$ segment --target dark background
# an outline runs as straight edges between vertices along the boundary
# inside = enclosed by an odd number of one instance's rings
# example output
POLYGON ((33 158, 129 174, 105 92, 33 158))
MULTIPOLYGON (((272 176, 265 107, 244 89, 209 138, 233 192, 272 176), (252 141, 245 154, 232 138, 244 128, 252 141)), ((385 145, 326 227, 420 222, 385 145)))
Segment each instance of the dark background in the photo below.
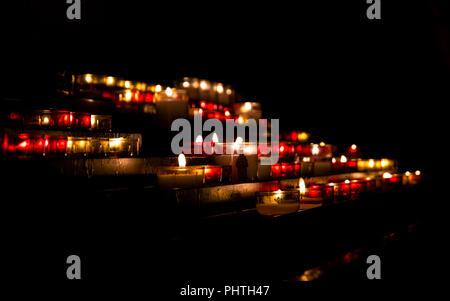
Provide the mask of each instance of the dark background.
MULTIPOLYGON (((39 1, 21 2, 15 7, 2 9, 1 95, 11 97, 51 96, 54 92, 54 72, 65 70, 116 75, 131 79, 170 84, 174 80, 184 76, 199 77, 231 84, 242 94, 245 100, 262 102, 265 116, 278 119, 285 130, 299 129, 313 132, 318 140, 346 146, 356 142, 366 156, 384 156, 398 159, 403 169, 422 169, 430 172, 444 168, 441 164, 446 153, 445 125, 448 77, 450 58, 448 5, 443 1, 428 0, 416 1, 382 1, 382 20, 366 20, 366 1, 280 1, 264 3, 260 1, 216 1, 188 3, 147 1, 146 7, 141 2, 123 1, 119 3, 82 0, 82 20, 66 20, 66 1, 39 1)), ((412 277, 432 279, 438 275, 429 275, 429 260, 439 263, 438 251, 444 253, 435 243, 442 243, 444 219, 433 218, 445 199, 434 198, 436 191, 444 192, 445 187, 434 187, 414 199, 419 213, 423 205, 431 215, 426 221, 437 220, 440 227, 427 226, 423 240, 417 240, 395 259, 402 258, 401 267, 409 265, 409 260, 419 260, 422 272, 414 275, 414 266, 401 273, 402 277, 410 272, 412 277)), ((60 210, 78 216, 88 215, 94 223, 103 224, 102 216, 121 228, 114 215, 103 213, 111 204, 92 209, 89 201, 83 207, 76 203, 77 211, 60 210)), ((61 243, 58 228, 49 222, 32 231, 24 223, 23 230, 39 242, 34 247, 46 246, 37 233, 41 227, 56 235, 52 242, 61 243)), ((103 249, 95 250, 103 242, 93 235, 80 249, 91 256, 92 263, 104 257, 103 249)), ((129 212, 142 214, 142 218, 120 220, 142 230, 133 232, 131 238, 148 235, 140 224, 147 220, 148 207, 141 211, 128 207, 129 212)), ((404 205, 408 209, 408 197, 400 199, 396 196, 387 200, 397 203, 397 211, 377 209, 391 215, 393 220, 402 215, 404 205)), ((350 212, 358 219, 384 221, 376 212, 366 218, 372 209, 370 205, 362 216, 359 209, 350 212)), ((134 254, 134 250, 147 251, 124 244, 117 252, 128 251, 133 262, 140 262, 146 254, 134 254)), ((354 224, 331 211, 336 223, 354 229, 354 224)), ((43 206, 30 197, 32 207, 54 213, 51 202, 43 206)), ((22 236, 10 234, 16 240, 28 243, 22 236)), ((54 218, 66 223, 66 217, 54 214, 54 218)), ((77 243, 67 245, 68 252, 73 252, 77 243)), ((102 263, 108 267, 115 253, 102 263)), ((123 212, 122 202, 117 202, 117 212, 123 212)), ((30 209, 30 220, 38 219, 30 209)), ((34 263, 47 267, 47 261, 34 263)), ((86 233, 92 232, 91 227, 85 226, 86 233)), ((57 258, 62 267, 64 258, 57 258)), ((127 240, 129 234, 120 232, 127 240)), ((395 261, 387 267, 398 266, 395 261)), ((28 267, 28 261, 19 261, 28 267)), ((432 270, 441 269, 436 264, 432 270)))

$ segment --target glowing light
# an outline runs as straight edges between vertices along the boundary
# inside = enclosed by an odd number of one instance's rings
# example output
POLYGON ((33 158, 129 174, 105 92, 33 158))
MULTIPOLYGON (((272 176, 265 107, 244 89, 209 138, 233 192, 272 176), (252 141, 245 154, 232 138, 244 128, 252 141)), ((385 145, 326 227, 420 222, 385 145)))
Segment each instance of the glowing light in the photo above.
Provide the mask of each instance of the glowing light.
POLYGON ((110 148, 116 148, 120 147, 122 143, 124 138, 113 138, 109 139, 109 144, 110 148))
POLYGON ((332 163, 335 164, 336 162, 336 158, 332 158, 332 163))
POLYGON ((367 177, 366 180, 369 181, 372 179, 369 177, 367 177))
POLYGON ((275 199, 277 199, 281 198, 282 194, 282 192, 279 188, 279 190, 277 190, 275 195, 275 199))
POLYGON ((347 161, 347 160, 346 156, 342 155, 340 159, 341 164, 342 163, 346 163, 347 161))
POLYGON ((304 132, 300 132, 298 135, 298 140, 301 142, 307 141, 309 137, 308 133, 304 132))
POLYGON ((125 93, 125 101, 128 102, 132 100, 132 94, 131 90, 127 90, 125 93))
POLYGON ((348 179, 344 181, 345 184, 349 184, 350 182, 348 179))
POLYGON ((244 122, 244 120, 242 116, 239 116, 238 121, 239 124, 243 124, 244 122))
POLYGON ((171 97, 173 94, 173 92, 171 88, 169 87, 167 88, 166 88, 165 92, 167 96, 171 97))
POLYGON ((109 85, 113 85, 115 81, 114 77, 109 76, 109 77, 106 78, 106 84, 109 85))
POLYGON ((405 174, 408 178, 409 177, 411 173, 408 171, 406 171, 405 174))
POLYGON ((95 124, 95 119, 94 115, 91 115, 91 126, 93 127, 95 124))
POLYGON ((224 91, 223 85, 219 83, 220 84, 218 84, 216 89, 219 94, 222 94, 224 91))
POLYGON ((85 77, 85 81, 88 83, 90 83, 94 80, 93 79, 91 74, 86 74, 85 77))
POLYGON ((201 81, 200 83, 200 87, 203 91, 204 90, 208 88, 208 85, 206 81, 201 81))
POLYGON ((215 133, 213 133, 212 140, 213 143, 218 143, 219 141, 218 135, 215 133))
POLYGON ((303 160, 303 162, 310 162, 310 157, 304 157, 303 160))
POLYGON ((242 144, 243 142, 243 138, 239 136, 240 137, 237 137, 235 142, 239 144, 242 144))
POLYGON ((390 172, 385 172, 384 174, 383 172, 383 177, 384 179, 388 179, 392 178, 392 174, 388 173, 390 172))
POLYGON ((126 88, 130 88, 131 86, 131 85, 130 81, 125 81, 124 84, 125 89, 126 88))
POLYGON ((354 144, 352 144, 350 148, 350 152, 356 152, 357 148, 358 147, 354 144))
POLYGON ((43 120, 43 122, 41 122, 45 125, 48 125, 50 121, 48 117, 44 117, 43 120))
POLYGON ((227 89, 226 92, 227 95, 231 95, 232 94, 232 90, 231 89, 227 89))
POLYGON ((368 163, 368 165, 371 169, 372 168, 375 166, 375 161, 372 159, 370 159, 368 163))
POLYGON ((315 144, 314 144, 311 151, 312 155, 318 155, 319 153, 319 145, 315 144))
POLYGON ((186 159, 184 154, 182 152, 180 155, 179 153, 178 160, 179 167, 183 167, 182 168, 186 167, 186 159))
POLYGON ((191 85, 190 84, 188 81, 184 81, 183 83, 183 87, 186 88, 187 88, 191 85))
POLYGON ((299 181, 299 190, 301 195, 304 195, 306 192, 306 187, 305 182, 303 178, 300 178, 299 181))
POLYGON ((158 93, 162 91, 162 86, 160 85, 156 85, 155 89, 155 93, 156 92, 158 93))
POLYGON ((331 186, 335 186, 335 183, 332 182, 327 185, 331 186))
POLYGON ((388 161, 386 159, 382 159, 381 161, 381 165, 382 167, 386 167, 388 165, 388 161))
POLYGON ((415 175, 419 176, 420 174, 421 176, 421 173, 418 169, 416 172, 415 170, 415 175))
POLYGON ((325 145, 325 142, 320 142, 319 146, 320 144, 320 147, 325 147, 326 143, 325 145))
POLYGON ((198 143, 202 143, 203 141, 203 139, 201 135, 198 135, 196 138, 195 142, 198 143))
POLYGON ((252 104, 249 102, 245 102, 245 103, 241 109, 242 112, 249 112, 252 108, 252 104))
POLYGON ((224 115, 225 113, 225 116, 229 117, 230 116, 230 112, 229 111, 225 111, 224 115))

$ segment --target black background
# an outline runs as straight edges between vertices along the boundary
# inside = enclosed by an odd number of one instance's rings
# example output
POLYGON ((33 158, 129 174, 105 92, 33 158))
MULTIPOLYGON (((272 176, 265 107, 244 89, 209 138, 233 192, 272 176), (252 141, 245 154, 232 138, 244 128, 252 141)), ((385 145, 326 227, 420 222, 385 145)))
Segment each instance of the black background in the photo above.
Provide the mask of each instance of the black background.
MULTIPOLYGON (((179 3, 174 1, 118 2, 84 0, 82 4, 82 20, 66 20, 66 1, 45 1, 19 2, 15 8, 4 9, 2 32, 2 69, 1 94, 8 96, 52 95, 54 88, 51 84, 55 71, 68 70, 116 75, 131 79, 165 84, 184 76, 199 77, 231 84, 249 101, 261 101, 266 118, 280 118, 281 127, 287 130, 298 129, 311 131, 319 141, 335 143, 344 148, 355 142, 366 156, 384 156, 398 159, 402 169, 421 169, 429 172, 445 168, 440 164, 446 152, 445 103, 448 99, 448 69, 450 64, 448 10, 444 1, 382 1, 382 20, 367 20, 366 14, 367 5, 364 0, 347 1, 279 1, 273 2, 251 1, 200 1, 179 3)), ((433 251, 424 246, 428 257, 433 251)), ((420 258, 425 267, 428 258, 420 258)))

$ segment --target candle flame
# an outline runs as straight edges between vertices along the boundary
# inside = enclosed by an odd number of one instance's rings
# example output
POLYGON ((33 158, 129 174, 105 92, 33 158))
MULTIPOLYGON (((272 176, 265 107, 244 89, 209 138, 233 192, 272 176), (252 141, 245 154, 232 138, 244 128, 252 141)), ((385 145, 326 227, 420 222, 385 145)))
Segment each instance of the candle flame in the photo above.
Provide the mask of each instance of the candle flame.
POLYGON ((383 178, 386 179, 392 178, 392 174, 388 172, 386 172, 383 174, 383 178))
POLYGON ((319 145, 315 144, 313 144, 312 151, 311 150, 312 155, 318 155, 319 153, 319 145))
POLYGON ((299 181, 299 186, 300 194, 305 194, 306 192, 306 187, 305 182, 303 178, 300 178, 299 181))
POLYGON ((186 167, 186 159, 184 154, 182 152, 180 155, 179 153, 178 160, 179 167, 186 167))
POLYGON ((282 193, 281 189, 279 189, 276 191, 275 198, 281 198, 282 194, 282 193))

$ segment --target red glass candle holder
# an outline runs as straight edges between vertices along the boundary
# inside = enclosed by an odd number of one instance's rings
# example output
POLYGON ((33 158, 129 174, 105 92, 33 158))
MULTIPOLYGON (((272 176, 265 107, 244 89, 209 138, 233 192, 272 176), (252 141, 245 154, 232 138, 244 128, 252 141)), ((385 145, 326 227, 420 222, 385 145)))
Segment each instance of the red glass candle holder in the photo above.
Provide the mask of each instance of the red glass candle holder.
POLYGON ((72 113, 73 117, 73 121, 72 126, 76 128, 85 128, 83 129, 91 128, 91 115, 86 113, 72 113))
POLYGON ((294 175, 295 177, 299 177, 301 174, 301 164, 299 163, 294 163, 294 175))
POLYGON ((68 141, 67 137, 61 136, 46 136, 45 139, 45 149, 46 153, 55 154, 66 154, 67 148, 67 141, 68 141))
POLYGON ((281 163, 281 177, 290 177, 294 176, 294 165, 290 163, 281 163))
POLYGON ((376 180, 371 178, 368 178, 361 180, 364 181, 366 185, 366 190, 364 191, 369 192, 375 190, 377 188, 376 185, 376 180))
POLYGON ((281 177, 281 164, 277 163, 278 164, 273 164, 271 167, 271 177, 273 178, 277 178, 281 177))
POLYGON ((64 128, 71 127, 73 122, 73 115, 71 112, 67 111, 54 111, 52 115, 52 124, 57 127, 62 128, 64 128))
POLYGON ((205 184, 218 184, 221 182, 222 178, 222 170, 223 172, 222 166, 218 166, 208 165, 209 166, 205 166, 205 184))
POLYGON ((355 199, 359 197, 362 192, 363 194, 366 190, 366 182, 363 180, 352 180, 350 184, 350 188, 352 197, 352 199, 355 199))
POLYGON ((351 186, 350 181, 345 181, 337 184, 335 185, 337 185, 335 189, 335 198, 338 200, 342 201, 349 200, 351 197, 351 186))
POLYGON ((45 153, 46 140, 44 136, 39 135, 35 135, 31 140, 32 148, 32 153, 35 154, 41 154, 45 153))

